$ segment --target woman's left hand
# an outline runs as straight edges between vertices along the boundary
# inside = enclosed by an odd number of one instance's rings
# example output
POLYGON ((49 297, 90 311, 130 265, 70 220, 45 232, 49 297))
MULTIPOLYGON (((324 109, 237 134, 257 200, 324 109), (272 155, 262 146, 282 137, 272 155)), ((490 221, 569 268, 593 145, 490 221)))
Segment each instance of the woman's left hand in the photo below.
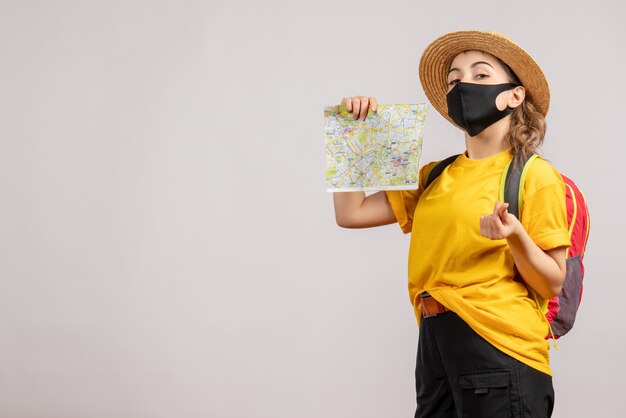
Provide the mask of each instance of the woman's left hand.
POLYGON ((509 204, 507 203, 502 204, 498 201, 496 201, 493 213, 488 215, 483 215, 480 219, 480 231, 483 236, 493 240, 504 239, 515 233, 521 225, 518 219, 507 211, 509 204))

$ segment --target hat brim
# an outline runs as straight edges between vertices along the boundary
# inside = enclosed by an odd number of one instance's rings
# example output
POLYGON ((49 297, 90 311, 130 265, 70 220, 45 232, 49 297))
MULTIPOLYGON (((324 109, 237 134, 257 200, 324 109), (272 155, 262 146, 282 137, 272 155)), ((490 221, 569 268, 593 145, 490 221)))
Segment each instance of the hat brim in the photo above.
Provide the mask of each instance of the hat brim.
POLYGON ((497 32, 473 31, 459 31, 446 34, 436 39, 424 51, 419 62, 419 77, 426 96, 431 103, 442 116, 454 124, 448 113, 446 97, 448 87, 447 82, 447 75, 453 58, 464 51, 475 50, 486 52, 498 58, 508 65, 520 80, 526 91, 526 96, 540 113, 545 117, 549 109, 550 95, 547 79, 539 66, 531 56, 512 40, 497 32))

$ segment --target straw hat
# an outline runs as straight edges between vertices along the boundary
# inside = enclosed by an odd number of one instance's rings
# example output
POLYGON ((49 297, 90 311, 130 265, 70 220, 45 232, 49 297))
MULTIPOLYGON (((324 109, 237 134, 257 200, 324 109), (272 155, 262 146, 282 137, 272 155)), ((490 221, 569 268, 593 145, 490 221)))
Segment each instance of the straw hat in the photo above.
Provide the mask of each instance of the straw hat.
POLYGON ((421 57, 419 65, 419 77, 427 98, 436 109, 448 120, 454 124, 448 113, 446 98, 447 90, 447 74, 454 57, 460 53, 469 50, 477 50, 487 52, 500 59, 510 67, 522 83, 526 91, 526 97, 530 99, 540 113, 545 117, 548 111, 550 98, 548 83, 541 69, 534 59, 515 42, 503 35, 495 32, 477 31, 459 31, 446 34, 436 39, 426 48, 421 57))

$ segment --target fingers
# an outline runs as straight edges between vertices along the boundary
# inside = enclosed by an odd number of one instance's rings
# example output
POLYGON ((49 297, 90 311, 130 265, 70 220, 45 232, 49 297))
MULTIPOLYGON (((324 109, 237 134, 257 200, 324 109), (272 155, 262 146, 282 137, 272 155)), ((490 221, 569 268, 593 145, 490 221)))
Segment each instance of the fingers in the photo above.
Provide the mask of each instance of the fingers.
POLYGON ((493 209, 493 214, 498 214, 498 212, 501 206, 500 202, 497 199, 495 202, 494 211, 493 209))
POLYGON ((480 231, 482 235, 490 239, 499 239, 503 238, 501 231, 502 223, 497 214, 490 214, 481 216, 480 221, 480 231))
POLYGON ((345 104, 346 106, 346 110, 351 113, 352 111, 352 99, 350 98, 344 98, 341 100, 341 104, 345 104))
POLYGON ((365 120, 367 116, 369 110, 375 112, 377 108, 377 103, 376 99, 372 97, 360 96, 354 96, 356 97, 343 98, 340 103, 346 105, 346 110, 350 113, 352 113, 354 119, 358 119, 365 120))
POLYGON ((359 119, 364 120, 365 120, 366 116, 367 116, 369 100, 367 97, 364 97, 360 99, 360 108, 361 110, 359 115, 359 119))
POLYGON ((492 215, 485 215, 480 218, 480 231, 483 236, 490 239, 494 239, 495 235, 494 236, 493 226, 491 218, 492 218, 492 215))
POLYGON ((508 203, 502 204, 496 199, 494 206, 493 213, 484 215, 480 219, 480 231, 482 235, 490 239, 499 239, 503 238, 502 233, 503 225, 503 214, 508 206, 508 203))
POLYGON ((507 203, 502 204, 498 201, 496 201, 494 207, 494 212, 480 217, 480 231, 481 235, 494 240, 507 238, 512 234, 516 234, 521 227, 521 225, 515 216, 508 213, 509 204, 507 203))
POLYGON ((505 215, 506 216, 509 205, 508 203, 503 203, 505 204, 501 205, 498 211, 498 214, 500 218, 504 219, 505 215))
POLYGON ((484 215, 480 217, 480 231, 481 235, 485 236, 485 237, 489 238, 487 229, 486 218, 487 215, 484 215))
POLYGON ((506 216, 509 205, 508 203, 501 204, 497 199, 494 206, 494 209, 493 214, 498 216, 499 217, 504 221, 506 216))

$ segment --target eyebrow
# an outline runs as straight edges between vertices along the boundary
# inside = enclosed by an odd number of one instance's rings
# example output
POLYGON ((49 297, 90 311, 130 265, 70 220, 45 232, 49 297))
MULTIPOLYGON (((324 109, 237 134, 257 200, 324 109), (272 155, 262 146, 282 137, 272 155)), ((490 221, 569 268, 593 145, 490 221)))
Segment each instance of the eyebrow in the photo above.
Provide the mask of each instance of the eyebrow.
MULTIPOLYGON (((480 64, 485 64, 493 68, 494 68, 492 65, 484 61, 479 61, 472 64, 471 67, 472 68, 480 64)), ((448 73, 448 74, 452 72, 453 71, 461 71, 457 68, 451 68, 448 73)))

